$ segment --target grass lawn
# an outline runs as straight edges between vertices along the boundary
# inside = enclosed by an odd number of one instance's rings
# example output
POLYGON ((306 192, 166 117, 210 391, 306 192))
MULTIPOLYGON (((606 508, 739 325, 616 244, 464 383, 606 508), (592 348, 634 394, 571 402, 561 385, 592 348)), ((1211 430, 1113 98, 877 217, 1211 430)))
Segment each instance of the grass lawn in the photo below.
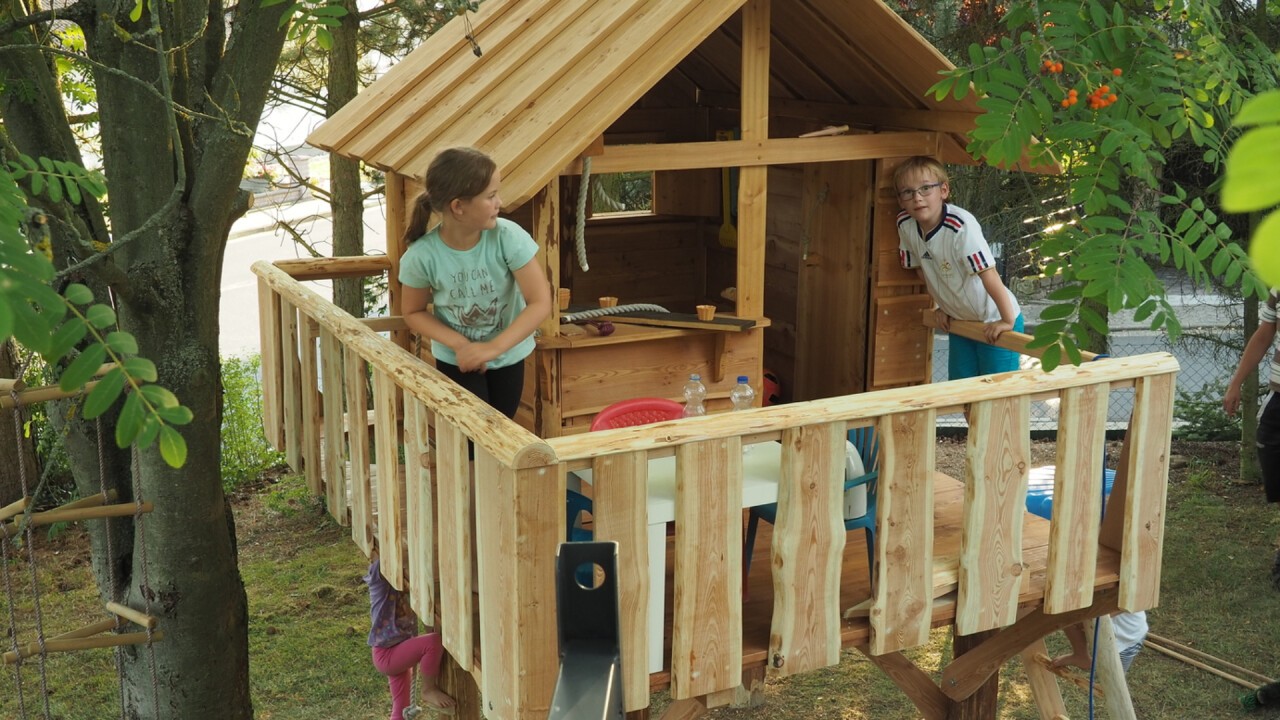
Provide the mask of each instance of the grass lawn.
MULTIPOLYGON (((391 705, 385 679, 373 670, 367 646, 367 597, 361 578, 367 566, 344 529, 334 525, 305 494, 300 479, 288 477, 235 500, 241 568, 249 592, 251 680, 256 716, 272 720, 382 719, 391 705)), ((1273 543, 1280 531, 1280 511, 1264 504, 1260 487, 1239 485, 1235 445, 1174 443, 1174 453, 1186 462, 1171 472, 1161 606, 1148 614, 1152 632, 1264 674, 1280 672, 1280 595, 1269 582, 1273 543)), ((712 710, 712 717, 737 720, 775 718, 894 720, 919 717, 904 696, 857 651, 846 651, 837 667, 768 684, 762 708, 712 710)), ((1280 718, 1280 711, 1243 712, 1235 701, 1243 688, 1146 649, 1137 659, 1128 678, 1138 717, 1183 720, 1223 718, 1280 718)), ((89 576, 87 538, 74 528, 39 544, 37 555, 41 585, 41 616, 50 635, 96 620, 97 595, 89 576)), ((95 720, 120 716, 111 650, 49 657, 47 668, 51 715, 64 720, 95 720)), ((999 718, 1035 720, 1039 717, 1016 659, 1003 669, 999 718)), ((30 573, 24 557, 11 565, 20 638, 30 641, 35 615, 29 591, 30 573)), ((951 657, 949 633, 935 630, 932 643, 908 654, 926 669, 937 670, 951 657)), ((33 659, 24 665, 22 689, 28 717, 43 717, 39 664, 33 659)), ((12 666, 4 668, 6 688, 0 692, 0 718, 20 718, 12 666)), ((1062 682, 1071 718, 1089 718, 1084 692, 1062 682)), ((1050 652, 1062 651, 1066 644, 1051 637, 1050 652)), ((655 711, 665 704, 664 693, 654 697, 655 711)))

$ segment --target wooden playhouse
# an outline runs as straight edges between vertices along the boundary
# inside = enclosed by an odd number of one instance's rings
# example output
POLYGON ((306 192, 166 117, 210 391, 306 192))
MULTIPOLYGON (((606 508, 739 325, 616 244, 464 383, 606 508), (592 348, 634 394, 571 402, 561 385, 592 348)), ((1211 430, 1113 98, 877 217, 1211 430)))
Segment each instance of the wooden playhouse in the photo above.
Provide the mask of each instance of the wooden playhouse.
MULTIPOLYGON (((388 256, 259 264, 265 428, 364 551, 381 545, 384 571, 442 631, 464 716, 545 718, 557 669, 553 561, 566 532, 564 489, 575 473, 593 475, 595 538, 618 541, 626 710, 646 716, 650 689, 670 687, 677 715, 729 701, 764 678, 806 672, 837 663, 841 647, 861 647, 930 718, 987 717, 994 707, 989 681, 1002 663, 1056 628, 1118 608, 1138 610, 1157 603, 1175 360, 1163 353, 1043 373, 1029 371, 927 386, 931 330, 920 321, 929 300, 914 276, 899 270, 891 171, 900 158, 923 153, 959 163, 976 107, 923 97, 947 61, 878 0, 486 0, 471 20, 476 53, 460 19, 450 23, 314 132, 308 142, 385 170, 388 190, 388 256), (620 322, 608 337, 548 318, 528 363, 525 400, 514 424, 438 375, 412 352, 400 318, 352 319, 301 281, 386 273, 397 308, 398 237, 424 168, 437 150, 455 144, 481 147, 497 159, 511 216, 532 231, 552 285, 587 306, 602 296, 663 305, 674 312, 654 325, 620 322), (746 373, 758 389, 765 366, 776 371, 797 403, 585 435, 593 414, 614 401, 641 396, 676 397, 689 372, 709 379, 711 411, 725 409, 734 376, 746 373), (850 428, 870 426, 881 440, 878 530, 871 568, 860 532, 846 536, 840 510, 844 435, 850 428), (1029 460, 1029 403, 1043 398, 1061 401, 1054 522, 1029 517, 1023 510, 1029 460), (579 269, 573 249, 581 175, 589 158, 591 175, 647 174, 653 200, 644 212, 595 213, 584 221, 590 272, 579 269), (750 600, 742 596, 743 501, 756 491, 742 448, 778 442, 771 497, 779 503, 778 524, 758 542, 750 600), (1135 388, 1135 410, 1106 519, 1099 521, 1107 397, 1116 388, 1135 388), (964 409, 970 414, 969 461, 963 484, 934 471, 936 416, 964 409), (927 641, 930 627, 951 624, 962 648, 938 685, 900 654, 927 641), (655 530, 651 463, 674 456, 671 536, 655 530), (712 302, 729 321, 693 321, 693 306, 712 302), (843 135, 800 136, 847 124, 843 135)), ((1046 718, 1062 704, 1038 678, 1046 718)))

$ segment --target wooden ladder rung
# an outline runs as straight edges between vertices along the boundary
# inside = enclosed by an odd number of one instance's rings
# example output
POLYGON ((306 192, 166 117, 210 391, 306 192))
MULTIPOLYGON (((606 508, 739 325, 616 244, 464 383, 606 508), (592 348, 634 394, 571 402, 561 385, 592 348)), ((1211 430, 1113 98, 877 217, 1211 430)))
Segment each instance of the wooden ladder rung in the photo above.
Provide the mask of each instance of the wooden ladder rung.
POLYGON ((110 613, 135 624, 150 629, 154 629, 157 625, 157 620, 153 617, 123 605, 113 602, 106 603, 106 610, 110 613))
MULTIPOLYGON (((149 633, 143 632, 70 638, 62 637, 47 639, 44 644, 45 654, 130 645, 137 645, 163 640, 163 631, 156 630, 149 633)), ((20 655, 23 659, 39 654, 41 651, 39 643, 31 643, 17 651, 5 652, 3 659, 5 665, 16 663, 20 655)), ((106 621, 111 627, 115 621, 106 621)))
MULTIPOLYGON (((38 527, 60 522, 71 522, 83 520, 131 516, 138 513, 149 513, 153 511, 153 505, 149 502, 72 507, 63 506, 62 508, 32 514, 29 519, 31 527, 38 527)), ((6 538, 14 536, 24 529, 25 525, 16 520, 0 527, 0 537, 6 538)))

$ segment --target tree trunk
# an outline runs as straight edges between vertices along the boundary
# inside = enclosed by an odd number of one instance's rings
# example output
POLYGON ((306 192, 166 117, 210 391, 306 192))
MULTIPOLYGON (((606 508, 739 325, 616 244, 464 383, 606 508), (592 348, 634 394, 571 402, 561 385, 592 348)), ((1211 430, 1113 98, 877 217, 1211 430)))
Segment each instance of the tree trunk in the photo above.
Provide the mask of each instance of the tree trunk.
MULTIPOLYGON (((154 512, 136 519, 89 523, 100 593, 157 617, 164 641, 123 652, 124 710, 130 719, 247 720, 253 716, 248 679, 247 596, 238 570, 233 520, 220 484, 221 395, 218 351, 218 299, 223 253, 231 223, 248 208, 247 196, 237 189, 285 35, 280 19, 288 4, 241 3, 230 9, 200 0, 144 4, 141 21, 126 18, 133 4, 94 0, 69 7, 65 16, 83 28, 97 94, 104 170, 111 193, 109 225, 98 203, 58 204, 56 209, 81 222, 54 222, 55 267, 64 268, 93 254, 89 240, 110 240, 117 247, 82 270, 85 283, 98 289, 98 300, 115 304, 120 329, 135 335, 141 355, 155 362, 159 384, 174 392, 195 416, 181 431, 189 450, 184 468, 169 468, 154 444, 133 456, 115 448, 115 414, 100 418, 104 442, 100 448, 96 424, 76 417, 63 427, 80 493, 97 492, 103 480, 126 501, 136 498, 154 503, 154 512)), ((0 93, 0 112, 13 147, 30 156, 79 161, 46 55, 0 52, 0 71, 28 80, 32 93, 0 93)), ((0 39, 10 47, 49 35, 25 30, 0 39)), ((58 698, 74 698, 75 691, 60 687, 58 698)), ((91 715, 111 716, 115 710, 93 709, 91 715)), ((44 195, 31 201, 51 205, 44 195)))
MULTIPOLYGON (((1241 481, 1246 482, 1260 483, 1262 479, 1256 448, 1259 377, 1257 368, 1252 368, 1241 385, 1241 398, 1239 411, 1241 419, 1240 462, 1239 466, 1241 481)), ((1246 345, 1259 326, 1259 301, 1257 297, 1250 295, 1243 298, 1243 340, 1246 345)), ((1259 218, 1259 213, 1251 213, 1250 218, 1250 233, 1254 231, 1259 218)))
MULTIPOLYGON (((26 479, 27 493, 34 490, 39 474, 34 447, 34 440, 22 427, 23 417, 9 409, 0 411, 0 477, 0 506, 4 506, 23 497, 23 474, 26 479)), ((0 344, 0 378, 16 379, 19 368, 12 340, 0 344)))
MULTIPOLYGON (((359 161, 330 153, 330 200, 332 207, 333 256, 358 256, 364 253, 363 232, 363 204, 359 161)), ((333 47, 328 61, 327 113, 330 117, 358 93, 357 65, 359 57, 357 42, 360 18, 356 0, 344 0, 343 5, 348 12, 333 29, 333 47)), ((363 296, 363 278, 344 278, 333 281, 333 303, 355 317, 364 317, 363 296)))

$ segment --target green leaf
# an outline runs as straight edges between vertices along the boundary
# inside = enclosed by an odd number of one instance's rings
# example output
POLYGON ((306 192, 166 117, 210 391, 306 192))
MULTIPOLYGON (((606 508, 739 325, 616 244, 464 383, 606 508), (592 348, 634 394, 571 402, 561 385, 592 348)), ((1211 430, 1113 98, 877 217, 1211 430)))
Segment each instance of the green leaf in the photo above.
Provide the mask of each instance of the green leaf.
POLYGON ((87 419, 96 418, 112 406, 121 393, 125 385, 125 377, 123 371, 117 366, 107 373, 94 387, 86 398, 83 409, 83 416, 87 419))
POLYGON ((135 393, 129 393, 117 421, 115 439, 118 447, 127 447, 134 442, 142 429, 144 416, 143 407, 139 396, 135 393))
POLYGON ((161 426, 160 431, 160 449, 162 457, 171 467, 178 468, 184 466, 187 456, 187 447, 184 439, 178 431, 168 426, 161 426))
POLYGON ((68 366, 59 379, 59 387, 64 392, 72 392, 80 388, 88 382, 105 361, 106 355, 104 346, 100 343, 93 343, 84 349, 78 357, 68 366))
POLYGON ((157 372, 154 363, 149 359, 142 357, 131 357, 123 360, 122 365, 127 375, 136 380, 144 382, 155 382, 157 379, 157 372))
POLYGON ((85 314, 88 322, 98 329, 103 329, 115 325, 116 321, 116 316, 113 310, 108 306, 104 304, 96 304, 87 309, 85 314))
POLYGON ((157 438, 162 424, 156 415, 146 414, 143 417, 142 427, 135 441, 142 448, 149 447, 157 438))
POLYGON ((1058 344, 1053 344, 1046 347, 1041 357, 1041 363, 1043 368, 1046 372, 1050 372, 1060 364, 1061 360, 1061 346, 1058 344))
POLYGON ((66 177, 63 180, 67 197, 72 204, 80 204, 82 199, 79 188, 72 177, 66 177))
POLYGON ((138 22, 141 18, 143 10, 143 0, 136 0, 135 5, 129 14, 129 19, 133 22, 138 22))
POLYGON ((1280 211, 1273 211, 1266 216, 1258 226, 1249 248, 1249 257, 1255 269, 1264 281, 1273 287, 1280 286, 1280 211))
POLYGON ((145 385, 140 388, 140 391, 146 401, 158 408, 168 408, 180 406, 180 404, 177 398, 172 392, 165 388, 158 385, 145 385))
POLYGON ((87 324, 77 316, 71 316, 63 323, 52 336, 48 349, 50 359, 57 360, 67 355, 75 345, 81 341, 87 333, 87 324))
POLYGON ((64 292, 64 297, 69 301, 77 305, 85 305, 90 303, 94 300, 92 291, 85 285, 78 283, 73 283, 68 285, 64 292))
POLYGON ((1280 203, 1280 174, 1274 172, 1275 149, 1280 146, 1280 126, 1253 129, 1241 136, 1228 156, 1225 166, 1225 180, 1222 191, 1222 206, 1229 212, 1247 212, 1264 209, 1280 203))
POLYGON ((0 298, 0 343, 4 342, 13 334, 14 318, 14 314, 7 299, 0 298))
POLYGON ((1042 322, 1048 320, 1059 320, 1071 317, 1075 312, 1075 305, 1071 304, 1060 304, 1056 305, 1052 305, 1044 309, 1041 313, 1040 318, 1042 322))
POLYGON ((1271 90, 1253 97, 1244 103, 1235 119, 1235 124, 1238 126, 1280 123, 1280 90, 1271 90))
POLYGON ((193 414, 191 410, 184 406, 156 408, 156 415, 167 423, 178 425, 185 425, 191 422, 193 418, 193 414))
POLYGON ((112 351, 118 354, 133 355, 138 352, 138 346, 136 340, 131 334, 120 331, 113 331, 106 336, 105 341, 108 348, 112 351))

